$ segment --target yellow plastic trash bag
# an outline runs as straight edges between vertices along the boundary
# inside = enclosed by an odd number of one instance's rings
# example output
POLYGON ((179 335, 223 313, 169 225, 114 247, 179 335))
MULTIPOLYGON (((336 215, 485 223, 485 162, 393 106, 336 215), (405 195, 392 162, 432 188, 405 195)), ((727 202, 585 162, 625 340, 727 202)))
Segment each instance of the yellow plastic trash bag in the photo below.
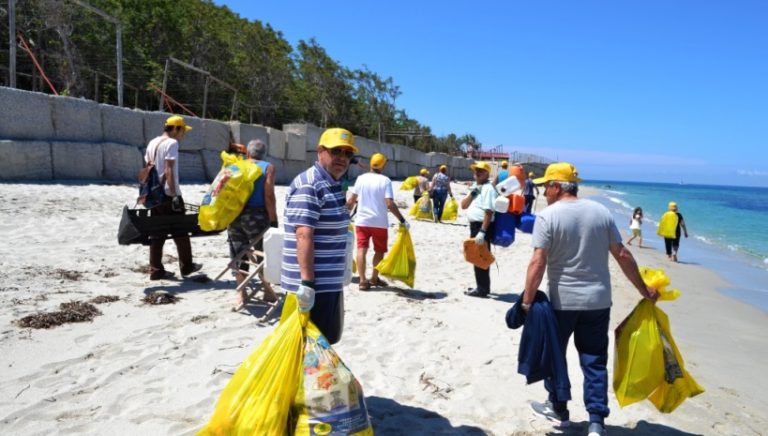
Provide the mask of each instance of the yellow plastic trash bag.
POLYGON ((417 208, 415 216, 416 219, 432 221, 434 220, 432 201, 429 196, 429 193, 425 192, 416 204, 417 204, 417 208))
POLYGON ((672 239, 676 238, 676 234, 678 222, 678 216, 676 212, 672 211, 667 211, 661 217, 657 231, 657 234, 662 237, 672 239))
POLYGON ((305 330, 303 349, 303 371, 292 409, 290 426, 291 434, 298 436, 333 435, 373 436, 374 432, 369 419, 361 385, 314 324, 310 320, 305 330))
POLYGON ((303 350, 303 326, 308 323, 309 313, 300 313, 294 309, 284 322, 280 323, 277 327, 240 366, 222 392, 210 421, 198 434, 199 436, 228 435, 284 435, 288 427, 290 410, 301 381, 303 350))
POLYGON ((400 190, 406 191, 415 189, 418 183, 418 180, 416 176, 413 176, 406 178, 402 184, 401 183, 400 190))
POLYGON ((408 215, 411 216, 415 217, 417 215, 419 207, 419 205, 418 201, 414 203, 409 210, 408 215))
MULTIPOLYGON (((613 386, 618 402, 622 407, 648 398, 662 413, 669 413, 676 409, 685 399, 705 392, 684 368, 684 361, 672 337, 668 318, 665 313, 650 301, 642 299, 632 312, 615 330, 615 353, 613 386)), ((660 300, 675 300, 680 292, 676 290, 665 290, 670 281, 663 271, 643 268, 641 272, 646 285, 659 288, 660 300)))
POLYGON ((375 267, 380 274, 388 278, 400 281, 413 288, 415 279, 416 259, 412 241, 409 231, 402 224, 398 229, 397 236, 393 245, 386 257, 381 260, 375 267))
POLYGON ((441 218, 441 221, 455 221, 458 217, 458 212, 459 206, 458 201, 452 197, 445 203, 441 218))
POLYGON ((221 155, 223 163, 222 168, 204 196, 199 210, 198 223, 201 229, 205 231, 223 230, 239 216, 253 191, 254 183, 262 174, 261 168, 249 160, 239 159, 223 151, 221 155))

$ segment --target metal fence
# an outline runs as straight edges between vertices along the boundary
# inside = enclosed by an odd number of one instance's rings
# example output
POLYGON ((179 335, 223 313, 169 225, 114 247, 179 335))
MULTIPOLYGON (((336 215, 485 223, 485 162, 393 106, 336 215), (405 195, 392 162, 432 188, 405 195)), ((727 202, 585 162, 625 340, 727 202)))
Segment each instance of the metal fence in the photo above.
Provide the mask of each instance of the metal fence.
POLYGON ((218 119, 253 121, 252 110, 254 106, 237 98, 241 94, 232 86, 201 68, 173 58, 156 60, 166 68, 149 72, 143 71, 138 56, 123 52, 123 39, 132 37, 123 33, 123 27, 119 20, 82 0, 5 0, 5 4, 0 4, 0 85, 33 91, 80 97, 104 103, 147 110, 161 110, 218 119))

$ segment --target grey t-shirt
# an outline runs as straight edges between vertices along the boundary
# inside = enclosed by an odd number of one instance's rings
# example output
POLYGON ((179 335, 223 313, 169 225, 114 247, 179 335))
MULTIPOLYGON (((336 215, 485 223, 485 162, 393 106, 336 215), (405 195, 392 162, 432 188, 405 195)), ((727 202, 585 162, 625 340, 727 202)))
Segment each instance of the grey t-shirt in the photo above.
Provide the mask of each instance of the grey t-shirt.
POLYGON ((612 216, 605 206, 590 200, 579 199, 572 201, 559 201, 547 207, 536 217, 533 233, 533 248, 543 248, 548 251, 547 266, 548 295, 555 310, 593 310, 609 308, 611 304, 611 288, 608 261, 610 244, 621 242, 621 236, 612 216))

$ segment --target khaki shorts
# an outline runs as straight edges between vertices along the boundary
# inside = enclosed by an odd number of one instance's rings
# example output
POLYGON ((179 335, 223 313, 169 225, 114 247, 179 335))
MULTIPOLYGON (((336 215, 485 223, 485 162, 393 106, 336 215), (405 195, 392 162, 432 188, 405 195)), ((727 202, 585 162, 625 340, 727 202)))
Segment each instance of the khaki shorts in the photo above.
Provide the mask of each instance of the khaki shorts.
POLYGON ((632 235, 632 236, 637 237, 642 237, 642 230, 640 229, 631 229, 632 235))

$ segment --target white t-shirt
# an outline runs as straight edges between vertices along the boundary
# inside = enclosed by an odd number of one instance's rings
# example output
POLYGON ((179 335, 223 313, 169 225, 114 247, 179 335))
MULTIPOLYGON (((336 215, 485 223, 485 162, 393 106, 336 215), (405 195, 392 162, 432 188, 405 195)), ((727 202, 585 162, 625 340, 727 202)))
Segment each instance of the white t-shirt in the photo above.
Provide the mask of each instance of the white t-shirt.
POLYGON ((357 198, 358 204, 357 213, 355 219, 355 225, 365 227, 388 228, 388 209, 386 203, 387 198, 392 199, 394 198, 391 180, 385 175, 370 172, 362 175, 357 178, 354 188, 357 198))
MULTIPOLYGON (((147 147, 144 159, 147 163, 155 157, 155 149, 159 146, 155 163, 155 167, 157 171, 158 176, 162 178, 165 170, 165 160, 171 160, 176 161, 173 170, 173 177, 176 183, 176 195, 181 195, 179 183, 179 177, 178 173, 179 167, 178 160, 179 148, 179 144, 177 140, 169 137, 159 136, 150 141, 147 147)), ((165 194, 171 196, 170 188, 166 181, 165 188, 165 194)))

